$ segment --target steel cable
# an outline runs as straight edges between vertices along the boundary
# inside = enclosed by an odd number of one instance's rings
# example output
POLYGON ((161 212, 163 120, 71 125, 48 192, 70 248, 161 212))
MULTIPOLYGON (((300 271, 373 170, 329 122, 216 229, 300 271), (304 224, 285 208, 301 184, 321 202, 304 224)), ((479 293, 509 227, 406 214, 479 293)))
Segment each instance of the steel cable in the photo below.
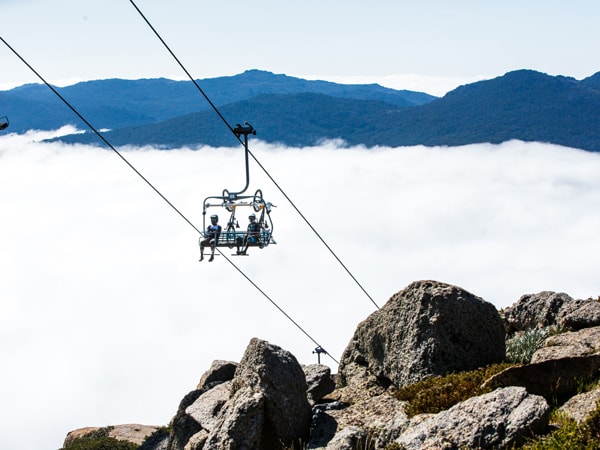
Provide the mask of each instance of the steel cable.
MULTIPOLYGON (((84 116, 49 83, 0 35, 0 40, 43 82, 70 110, 116 154, 157 194, 183 219, 198 233, 203 234, 200 230, 182 213, 146 178, 96 129, 84 116)), ((274 301, 247 275, 229 258, 218 248, 216 250, 249 282, 273 305, 305 335, 320 349, 321 345, 295 321, 274 301)), ((324 351, 335 363, 340 363, 328 353, 324 351)))
MULTIPOLYGON (((378 310, 380 308, 371 296, 337 255, 318 232, 315 228, 299 209, 291 199, 251 151, 248 148, 247 150, 254 160, 299 215, 337 261, 378 310)), ((182 69, 198 90, 207 101, 213 110, 236 137, 239 142, 244 145, 242 141, 231 126, 227 121, 213 102, 209 98, 172 50, 136 4, 133 0, 129 0, 132 5, 156 36, 182 69)))

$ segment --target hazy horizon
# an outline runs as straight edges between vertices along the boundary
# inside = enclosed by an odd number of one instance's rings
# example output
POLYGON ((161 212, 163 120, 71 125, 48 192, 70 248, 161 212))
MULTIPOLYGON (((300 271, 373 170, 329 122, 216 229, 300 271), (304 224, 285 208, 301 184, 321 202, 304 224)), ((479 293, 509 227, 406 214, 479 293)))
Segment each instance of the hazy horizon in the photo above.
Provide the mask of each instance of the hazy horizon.
MULTIPOLYGON (((301 4, 254 1, 251 7, 241 2, 192 3, 182 0, 163 2, 155 0, 137 0, 136 4, 194 78, 200 79, 231 75, 255 68, 295 76, 331 80, 358 80, 394 88, 416 90, 439 96, 462 84, 495 77, 517 69, 528 69, 580 79, 596 73, 600 68, 592 55, 597 54, 600 36, 597 20, 600 4, 584 0, 539 4, 508 0, 501 3, 468 1, 412 3, 388 1, 329 3, 310 1, 301 4)), ((0 22, 3 38, 51 83, 59 83, 115 77, 129 79, 162 77, 177 79, 185 75, 130 2, 110 0, 101 3, 70 0, 38 1, 3 1, 0 22)), ((4 45, 0 45, 3 65, 0 75, 0 86, 21 85, 38 79, 4 45)))

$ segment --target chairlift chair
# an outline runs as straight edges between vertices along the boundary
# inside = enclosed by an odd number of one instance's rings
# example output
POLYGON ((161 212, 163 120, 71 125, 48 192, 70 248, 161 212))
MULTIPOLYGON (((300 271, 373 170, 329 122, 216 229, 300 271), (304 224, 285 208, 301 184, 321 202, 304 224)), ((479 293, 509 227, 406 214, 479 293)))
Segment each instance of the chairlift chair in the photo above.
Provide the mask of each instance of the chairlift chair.
MULTIPOLYGON (((212 196, 205 199, 203 205, 203 228, 201 240, 213 234, 206 231, 207 227, 206 219, 209 208, 219 207, 225 213, 229 213, 229 218, 220 235, 215 245, 217 247, 226 247, 231 249, 235 247, 255 247, 264 248, 271 244, 277 244, 273 237, 273 222, 270 214, 274 205, 264 200, 260 189, 252 196, 237 196, 235 200, 231 200, 225 190, 222 196, 212 196), (256 220, 259 225, 259 233, 256 240, 246 240, 248 234, 246 230, 239 231, 239 221, 237 215, 244 208, 249 214, 242 217, 247 217, 252 213, 259 213, 256 220)), ((220 217, 226 214, 216 214, 220 217)))
POLYGON ((259 188, 253 195, 242 195, 249 187, 248 134, 256 134, 255 129, 245 121, 244 126, 237 124, 233 131, 238 138, 244 137, 246 179, 246 186, 240 192, 231 192, 224 188, 221 196, 208 196, 203 203, 203 225, 200 240, 214 237, 214 233, 207 230, 206 216, 209 208, 214 207, 222 208, 222 215, 216 214, 219 218, 229 213, 229 218, 227 224, 222 230, 215 243, 210 244, 215 247, 241 248, 254 247, 264 248, 271 244, 276 244, 273 235, 273 224, 270 214, 274 205, 264 200, 262 192, 259 188), (257 219, 260 229, 256 240, 248 240, 248 231, 238 231, 239 223, 236 214, 240 208, 248 208, 250 213, 261 213, 257 219))

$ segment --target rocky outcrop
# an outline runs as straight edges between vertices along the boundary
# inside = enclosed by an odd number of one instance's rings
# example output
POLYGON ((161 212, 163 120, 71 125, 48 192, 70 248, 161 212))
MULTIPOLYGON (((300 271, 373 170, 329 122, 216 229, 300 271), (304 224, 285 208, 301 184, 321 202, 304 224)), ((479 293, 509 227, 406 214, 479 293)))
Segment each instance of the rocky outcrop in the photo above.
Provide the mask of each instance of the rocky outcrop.
POLYGON ((201 389, 233 379, 237 367, 237 363, 229 361, 215 360, 211 365, 211 367, 202 375, 197 387, 197 389, 201 389))
POLYGON ((578 394, 571 398, 558 409, 559 414, 562 414, 571 419, 579 423, 584 421, 598 408, 600 400, 600 389, 597 388, 591 391, 578 394))
MULTIPOLYGON (((211 388, 198 397, 192 404, 185 408, 185 412, 186 416, 190 417, 204 430, 209 432, 216 428, 220 411, 229 399, 231 386, 232 381, 226 381, 211 388)), ((196 429, 196 432, 201 431, 196 429)))
POLYGON ((494 388, 508 386, 521 386, 526 388, 528 392, 542 396, 549 400, 564 399, 574 394, 582 383, 591 379, 600 373, 600 354, 590 356, 561 358, 511 367, 487 380, 484 386, 494 388))
POLYGON ((144 440, 143 444, 137 450, 168 450, 170 435, 166 428, 163 428, 158 431, 154 433, 144 440))
MULTIPOLYGON (((387 394, 384 394, 346 406, 339 403, 332 403, 320 405, 314 408, 313 422, 311 428, 311 438, 309 442, 309 449, 325 448, 330 449, 334 438, 341 434, 345 435, 344 442, 349 439, 350 433, 355 441, 359 436, 349 431, 358 429, 362 431, 361 438, 371 435, 381 434, 384 429, 390 424, 408 423, 408 418, 404 412, 406 403, 398 400, 387 394)), ((387 440, 391 440, 392 434, 396 428, 385 435, 387 440)))
MULTIPOLYGON (((137 424, 121 424, 123 425, 118 425, 106 427, 107 435, 112 438, 133 443, 140 446, 148 437, 162 427, 156 426, 152 426, 137 424)), ((64 441, 63 447, 67 447, 73 443, 76 439, 79 439, 94 432, 103 429, 100 427, 87 427, 75 430, 68 433, 64 441)))
POLYGON ((250 342, 239 364, 217 360, 201 378, 198 388, 191 392, 182 400, 172 423, 172 430, 168 448, 174 450, 253 448, 258 449, 280 448, 283 444, 289 446, 302 441, 307 441, 310 428, 311 410, 308 400, 308 392, 313 399, 318 399, 332 391, 330 369, 324 366, 308 366, 304 371, 293 355, 279 347, 255 338, 250 342), (310 381, 310 390, 307 384, 307 377, 310 381))
MULTIPOLYGON (((600 376, 600 325, 549 337, 534 354, 531 363, 512 366, 483 383, 491 392, 470 398, 436 414, 407 415, 408 404, 393 397, 397 388, 431 376, 479 368, 504 359, 504 327, 500 315, 491 304, 458 287, 434 281, 414 282, 392 297, 384 306, 361 323, 342 356, 338 375, 332 376, 329 367, 320 364, 301 366, 289 352, 260 339, 252 339, 239 363, 218 360, 203 374, 197 387, 183 398, 170 426, 170 434, 163 428, 146 440, 139 450, 213 450, 217 449, 282 450, 297 448, 340 450, 401 448, 405 449, 512 448, 533 433, 548 433, 548 402, 565 402, 559 412, 577 421, 583 421, 596 410, 600 396, 598 391, 575 395, 585 380, 600 376)), ((576 301, 564 294, 542 293, 524 297, 504 314, 511 324, 507 329, 539 326, 594 323, 596 300, 576 301)), ((137 443, 159 427, 125 425, 111 428, 111 436, 137 443)), ((89 428, 68 433, 66 444, 98 428, 89 428)))
POLYGON ((498 312, 493 305, 458 287, 434 281, 419 281, 412 284, 392 297, 381 309, 375 312, 360 324, 342 356, 338 373, 338 386, 354 385, 353 378, 367 379, 372 376, 381 385, 402 386, 413 383, 432 375, 442 375, 449 372, 469 370, 502 361, 505 355, 505 345, 503 324, 498 312))
POLYGON ((600 301, 597 299, 589 299, 585 300, 575 300, 572 308, 560 318, 561 324, 566 328, 573 330, 577 330, 590 327, 600 326, 600 301))
POLYGON ((341 386, 336 385, 335 391, 325 397, 327 400, 351 404, 377 396, 385 393, 390 382, 385 379, 383 383, 374 375, 369 372, 368 367, 362 366, 358 364, 346 364, 344 381, 345 385, 341 386))
POLYGON ((522 386, 527 388, 528 392, 543 396, 548 400, 566 398, 576 393, 581 384, 600 375, 600 327, 594 327, 572 332, 567 332, 549 337, 544 340, 542 347, 535 351, 529 364, 515 366, 507 369, 488 380, 485 385, 494 388, 504 386, 522 386))
POLYGON ((328 394, 330 394, 335 388, 335 383, 331 373, 331 369, 325 365, 317 364, 312 364, 314 365, 302 366, 307 384, 307 395, 309 403, 313 406, 324 398, 328 394))
POLYGON ((406 450, 477 448, 487 449, 508 447, 531 435, 544 429, 548 422, 549 404, 541 397, 529 394, 523 387, 510 387, 496 390, 492 393, 469 399, 447 410, 424 419, 418 418, 413 419, 416 425, 409 425, 403 433, 394 441, 406 450))
POLYGON ((516 304, 504 310, 504 316, 506 331, 509 334, 533 328, 541 328, 551 326, 558 326, 576 330, 600 325, 600 301, 591 299, 583 300, 575 299, 564 293, 558 293, 550 291, 543 291, 539 293, 523 295, 516 304))
POLYGON ((365 449, 370 448, 369 443, 369 436, 364 430, 358 427, 349 426, 349 427, 344 428, 333 437, 330 442, 328 442, 326 447, 308 447, 312 450, 322 449, 331 450, 365 449))
POLYGON ((200 389, 189 392, 180 402, 177 412, 172 421, 172 430, 168 446, 168 450, 184 450, 185 445, 192 436, 202 430, 201 425, 188 414, 186 412, 187 408, 195 402, 207 390, 203 389, 200 389))
POLYGON ((203 449, 233 449, 242 448, 273 449, 297 444, 308 439, 311 416, 311 409, 307 399, 307 386, 304 372, 294 356, 278 347, 261 340, 253 338, 236 370, 229 392, 229 397, 219 412, 217 421, 207 437, 203 449))
POLYGON ((600 353, 600 327, 594 327, 580 330, 576 332, 567 332, 548 337, 544 341, 541 347, 534 352, 531 359, 532 364, 544 361, 566 358, 589 356, 600 353))
POLYGON ((63 447, 67 447, 71 445, 74 441, 83 437, 95 431, 100 430, 100 427, 85 427, 70 431, 65 438, 63 445, 63 447))

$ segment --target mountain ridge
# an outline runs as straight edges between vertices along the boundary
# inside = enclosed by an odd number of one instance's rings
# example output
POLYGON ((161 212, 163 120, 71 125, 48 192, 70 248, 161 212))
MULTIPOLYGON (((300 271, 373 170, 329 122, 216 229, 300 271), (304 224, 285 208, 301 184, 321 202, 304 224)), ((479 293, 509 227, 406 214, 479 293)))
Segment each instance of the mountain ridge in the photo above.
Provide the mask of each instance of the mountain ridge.
MULTIPOLYGON (((435 98, 427 94, 411 91, 400 91, 376 85, 344 85, 323 81, 307 80, 254 69, 238 75, 191 81, 179 81, 162 78, 132 80, 114 79, 87 81, 55 89, 98 129, 116 129, 154 123, 196 112, 211 110, 211 106, 198 91, 197 86, 208 96, 213 104, 219 107, 225 104, 243 101, 262 94, 291 94, 303 92, 323 93, 338 98, 377 99, 402 107, 425 103, 435 98)), ((11 116, 12 130, 22 132, 32 129, 57 129, 66 124, 80 125, 79 119, 43 84, 28 84, 6 91, 0 91, 0 103, 5 113, 11 116)))
MULTIPOLYGON (((440 98, 410 91, 398 91, 376 85, 343 85, 322 81, 311 81, 255 70, 247 71, 239 75, 205 81, 202 88, 231 125, 248 121, 256 128, 258 140, 285 146, 314 146, 325 140, 336 139, 349 146, 361 145, 370 148, 381 146, 399 147, 416 145, 437 146, 456 146, 477 143, 499 143, 510 140, 534 141, 554 144, 596 152, 600 151, 600 138, 596 131, 600 123, 600 72, 580 81, 570 77, 554 76, 522 68, 494 78, 460 86, 440 98)), ((143 84, 160 82, 155 80, 139 80, 139 93, 130 93, 130 104, 123 104, 122 110, 110 106, 111 97, 94 105, 90 117, 111 117, 102 127, 113 129, 102 134, 114 145, 153 145, 166 149, 181 147, 228 146, 236 144, 235 138, 209 106, 180 114, 187 107, 184 101, 174 107, 166 106, 181 97, 199 103, 191 82, 187 85, 179 85, 184 91, 151 101, 143 100, 143 84), (161 113, 169 118, 157 120, 161 106, 169 110, 161 113), (118 120, 125 115, 131 124, 118 120), (140 105, 151 105, 145 110, 140 105)), ((98 137, 89 132, 55 139, 69 143, 98 143, 98 137)), ((35 104, 42 115, 51 109, 50 103, 41 108, 35 104)), ((119 84, 124 80, 111 80, 112 84, 119 84)), ((95 84, 78 87, 83 90, 95 84)))

